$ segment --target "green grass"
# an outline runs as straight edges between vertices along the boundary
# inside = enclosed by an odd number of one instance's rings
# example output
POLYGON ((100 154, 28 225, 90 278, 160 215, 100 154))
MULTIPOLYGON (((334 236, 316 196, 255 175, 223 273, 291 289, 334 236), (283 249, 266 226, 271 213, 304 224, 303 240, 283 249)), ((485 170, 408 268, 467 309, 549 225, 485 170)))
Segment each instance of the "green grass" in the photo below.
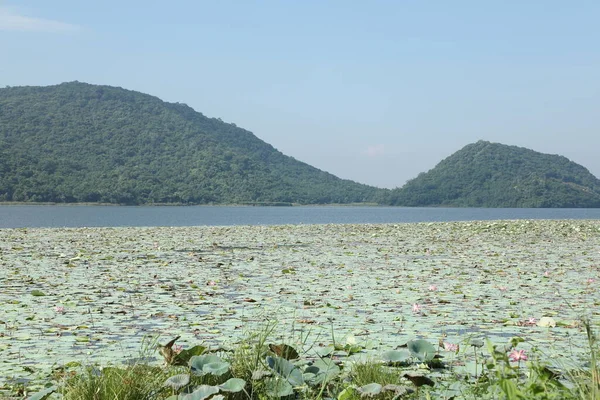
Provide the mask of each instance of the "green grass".
POLYGON ((81 374, 67 381, 61 391, 65 400, 139 400, 149 400, 161 398, 167 393, 162 386, 163 382, 170 376, 169 371, 156 366, 140 364, 124 368, 111 367, 104 368, 100 371, 93 368, 88 368, 81 374))
POLYGON ((600 367, 598 363, 598 358, 600 354, 600 346, 597 337, 589 320, 585 320, 583 323, 586 333, 590 350, 589 359, 589 365, 585 368, 575 368, 569 372, 569 381, 574 385, 574 391, 580 399, 600 399, 600 367))

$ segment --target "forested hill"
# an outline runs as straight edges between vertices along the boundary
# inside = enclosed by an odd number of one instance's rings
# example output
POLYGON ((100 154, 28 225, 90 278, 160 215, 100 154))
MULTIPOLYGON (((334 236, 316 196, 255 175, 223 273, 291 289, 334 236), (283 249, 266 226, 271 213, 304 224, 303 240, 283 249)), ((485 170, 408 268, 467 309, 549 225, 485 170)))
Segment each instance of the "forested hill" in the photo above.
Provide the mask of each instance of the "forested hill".
POLYGON ((395 205, 416 206, 500 207, 600 207, 600 181, 582 166, 573 162, 562 156, 543 154, 529 149, 482 141, 467 146, 443 160, 431 170, 406 183, 402 188, 392 191, 390 203, 395 205))
POLYGON ((376 202, 386 191, 339 178, 284 155, 249 132, 215 118, 208 118, 184 104, 170 104, 152 96, 120 88, 72 82, 49 87, 16 87, 0 89, 0 201, 39 202, 95 202, 125 204, 179 203, 188 204, 263 203, 282 202, 309 204, 376 202))

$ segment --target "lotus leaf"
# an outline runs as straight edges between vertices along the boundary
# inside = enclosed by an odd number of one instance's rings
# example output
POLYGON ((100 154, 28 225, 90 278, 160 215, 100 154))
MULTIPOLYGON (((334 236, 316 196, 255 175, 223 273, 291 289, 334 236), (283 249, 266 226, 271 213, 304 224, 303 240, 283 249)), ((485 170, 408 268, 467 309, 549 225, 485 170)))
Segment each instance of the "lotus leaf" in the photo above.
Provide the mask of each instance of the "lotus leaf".
POLYGON ((412 392, 412 389, 408 388, 408 387, 403 385, 387 384, 382 389, 382 391, 392 391, 396 394, 395 398, 400 397, 404 395, 412 392))
POLYGON ((167 386, 172 388, 176 391, 189 384, 190 380, 190 378, 189 374, 180 374, 169 377, 164 383, 164 386, 167 386))
POLYGON ((203 355, 199 356, 192 356, 189 363, 191 370, 194 375, 202 375, 211 374, 216 376, 220 376, 228 372, 230 364, 224 361, 219 357, 215 355, 203 355))
POLYGON ((411 354, 410 351, 404 350, 392 350, 390 351, 384 352, 381 357, 383 361, 391 363, 402 363, 406 362, 409 358, 411 354))
POLYGON ((556 321, 551 317, 543 317, 537 322, 537 326, 542 327, 556 327, 556 321))
POLYGON ((320 357, 327 357, 331 355, 335 350, 335 348, 333 345, 329 345, 329 346, 320 347, 316 347, 315 349, 315 353, 320 357))
POLYGON ((457 371, 461 371, 466 374, 474 376, 481 372, 483 368, 483 366, 480 362, 479 364, 474 361, 467 361, 464 365, 460 365, 455 367, 457 371))
POLYGON ((228 372, 230 367, 229 363, 225 362, 215 362, 211 363, 205 364, 204 363, 202 371, 206 374, 211 374, 215 376, 220 376, 228 372))
POLYGON ((330 359, 319 359, 313 363, 312 367, 314 367, 318 368, 320 372, 325 374, 331 377, 337 375, 340 371, 340 369, 338 365, 336 365, 334 361, 330 359))
POLYGON ((237 378, 231 378, 224 383, 218 386, 220 390, 221 390, 228 392, 238 392, 242 391, 246 384, 246 383, 243 379, 237 378))
POLYGON ((377 383, 371 383, 358 388, 358 390, 361 394, 361 397, 372 397, 377 395, 381 393, 382 389, 383 388, 381 384, 377 383))
POLYGON ((273 397, 285 397, 291 395, 294 391, 293 387, 287 380, 273 377, 275 378, 269 378, 265 380, 266 388, 266 392, 268 396, 273 397))
POLYGON ((267 356, 266 359, 267 365, 271 368, 278 374, 285 379, 291 384, 295 386, 300 386, 304 384, 304 381, 302 371, 296 366, 284 358, 267 356))
POLYGON ((412 355, 417 357, 421 362, 431 361, 434 357, 436 352, 436 348, 432 344, 426 340, 422 339, 408 341, 407 345, 408 349, 412 355))
POLYGON ((27 399, 30 400, 44 400, 46 399, 53 393, 57 390, 57 386, 51 386, 34 394, 27 399))
POLYGON ((309 367, 305 368, 304 373, 305 376, 309 374, 315 376, 321 372, 321 371, 318 367, 314 366, 307 366, 309 367))
POLYGON ((324 382, 329 381, 337 376, 340 372, 340 368, 330 359, 321 359, 316 361, 313 365, 308 366, 304 371, 303 377, 305 382, 312 386, 320 385, 324 382))
POLYGON ((196 388, 192 393, 181 395, 177 398, 180 400, 203 400, 210 396, 219 392, 219 388, 215 386, 201 385, 196 388))
POLYGON ((349 356, 350 355, 361 352, 364 348, 360 345, 356 344, 350 344, 348 343, 343 346, 339 344, 335 344, 335 350, 342 351, 346 352, 349 356))

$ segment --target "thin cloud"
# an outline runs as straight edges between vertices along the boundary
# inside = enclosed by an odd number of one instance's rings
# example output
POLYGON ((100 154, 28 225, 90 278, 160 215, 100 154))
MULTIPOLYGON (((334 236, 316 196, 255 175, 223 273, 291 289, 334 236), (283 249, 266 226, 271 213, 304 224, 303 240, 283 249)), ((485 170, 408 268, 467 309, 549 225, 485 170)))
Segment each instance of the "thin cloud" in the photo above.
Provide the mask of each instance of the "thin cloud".
POLYGON ((384 145, 380 144, 376 145, 374 145, 368 146, 364 153, 365 154, 370 157, 376 157, 381 156, 385 154, 385 150, 384 145))
POLYGON ((21 15, 8 8, 0 6, 0 31, 33 32, 57 33, 64 32, 71 32, 79 30, 79 26, 58 21, 32 17, 21 15))

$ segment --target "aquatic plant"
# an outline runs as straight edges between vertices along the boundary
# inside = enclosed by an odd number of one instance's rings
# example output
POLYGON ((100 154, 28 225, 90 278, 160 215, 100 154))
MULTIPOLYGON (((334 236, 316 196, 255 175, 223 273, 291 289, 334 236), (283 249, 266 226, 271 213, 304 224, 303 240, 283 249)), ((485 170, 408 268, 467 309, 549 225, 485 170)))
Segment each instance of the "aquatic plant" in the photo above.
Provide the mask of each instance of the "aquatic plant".
MULTIPOLYGON (((304 385, 291 388, 296 397, 318 396, 334 397, 355 383, 346 382, 353 368, 370 359, 397 374, 422 374, 437 382, 433 388, 421 386, 420 392, 449 397, 479 387, 496 375, 487 372, 504 368, 500 360, 491 370, 487 340, 505 353, 506 341, 516 336, 527 339, 517 347, 529 358, 508 364, 521 370, 514 380, 518 388, 527 384, 528 374, 537 375, 536 366, 546 363, 553 372, 561 359, 573 364, 558 369, 560 375, 545 382, 543 367, 535 379, 550 394, 555 381, 581 382, 581 393, 592 393, 593 368, 580 317, 589 317, 594 331, 598 325, 596 310, 600 303, 591 278, 598 281, 600 221, 488 221, 463 223, 230 228, 226 227, 103 229, 0 231, 3 257, 7 262, 0 275, 3 280, 0 343, 0 392, 21 395, 44 389, 46 384, 62 383, 75 372, 83 377, 88 372, 69 363, 118 368, 138 349, 141 334, 179 332, 182 336, 171 345, 171 359, 157 354, 138 363, 168 371, 158 386, 170 396, 173 388, 161 385, 171 376, 188 372, 192 356, 216 355, 230 364, 228 374, 193 376, 194 385, 217 385, 232 377, 244 379, 250 397, 267 396, 267 382, 287 381, 267 364, 267 356, 284 358, 302 370, 304 385), (412 340, 424 340, 436 345, 420 357, 403 346, 412 340), (319 361, 339 367, 339 375, 325 379, 319 361), (278 322, 263 336, 265 314, 278 322), (447 351, 444 342, 458 345, 457 351, 447 351), (31 290, 41 290, 45 296, 31 296, 31 290), (413 304, 420 306, 419 313, 410 312, 413 304), (244 337, 249 330, 262 337, 244 337), (65 314, 53 310, 58 305, 64 307, 65 314), (439 290, 427 290, 432 281, 439 290)), ((360 396, 359 388, 374 382, 366 382, 345 392, 350 396, 360 396)), ((415 388, 405 377, 393 384, 415 388)), ((382 384, 382 397, 393 393, 382 384)))
POLYGON ((521 347, 525 342, 521 337, 514 337, 504 345, 495 344, 488 340, 470 339, 470 343, 481 362, 474 362, 482 368, 472 375, 459 366, 468 364, 470 351, 460 353, 460 346, 445 341, 439 348, 447 352, 453 352, 458 358, 453 361, 445 361, 433 344, 423 339, 414 339, 400 346, 400 350, 386 350, 377 358, 360 359, 365 345, 349 340, 361 351, 352 353, 345 351, 321 352, 327 356, 310 356, 290 345, 268 345, 268 334, 273 333, 273 324, 258 334, 253 334, 239 343, 232 351, 220 355, 208 348, 204 354, 191 356, 186 366, 172 364, 162 367, 139 361, 123 367, 108 366, 103 368, 87 367, 80 373, 65 379, 62 385, 48 387, 29 398, 36 400, 51 398, 53 393, 60 393, 65 400, 84 399, 125 399, 172 400, 279 399, 291 396, 301 399, 335 398, 339 400, 356 400, 366 397, 387 400, 418 397, 449 399, 459 394, 465 398, 546 399, 598 399, 598 346, 592 326, 584 321, 590 346, 590 365, 588 370, 576 369, 559 371, 543 362, 534 350, 530 355, 521 347), (276 354, 272 349, 285 354, 295 353, 299 356, 289 360, 276 354), (248 381, 235 374, 250 375, 248 381))

